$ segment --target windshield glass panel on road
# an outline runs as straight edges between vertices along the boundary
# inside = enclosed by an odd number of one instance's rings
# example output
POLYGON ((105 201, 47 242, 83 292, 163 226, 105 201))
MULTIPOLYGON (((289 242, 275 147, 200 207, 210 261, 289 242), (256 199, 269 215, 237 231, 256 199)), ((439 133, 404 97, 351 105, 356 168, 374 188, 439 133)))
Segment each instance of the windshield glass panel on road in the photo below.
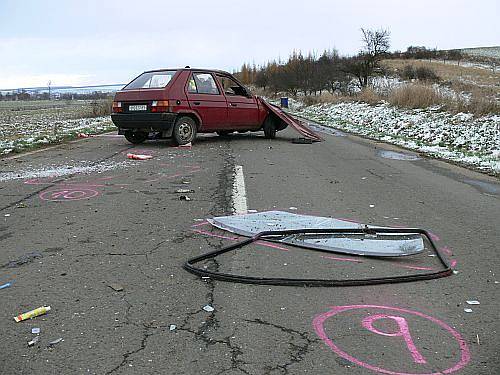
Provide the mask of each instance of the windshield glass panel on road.
POLYGON ((135 79, 122 90, 140 89, 157 88, 162 88, 166 86, 170 81, 176 72, 174 69, 173 71, 151 72, 144 73, 135 79))

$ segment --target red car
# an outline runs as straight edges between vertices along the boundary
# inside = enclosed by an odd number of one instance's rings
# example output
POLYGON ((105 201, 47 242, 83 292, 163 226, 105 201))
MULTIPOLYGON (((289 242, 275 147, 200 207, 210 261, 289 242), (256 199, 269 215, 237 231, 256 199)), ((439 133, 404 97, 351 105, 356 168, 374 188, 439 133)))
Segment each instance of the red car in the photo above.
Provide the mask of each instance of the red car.
POLYGON ((215 132, 223 136, 235 131, 242 132, 263 130, 266 138, 274 138, 278 130, 284 129, 288 124, 274 114, 269 104, 254 95, 229 73, 217 70, 195 69, 187 67, 183 69, 164 69, 144 72, 115 94, 111 116, 113 123, 119 128, 119 134, 124 134, 127 140, 135 144, 145 141, 152 132, 160 138, 172 138, 176 144, 182 145, 194 141, 197 133, 206 133, 215 132))

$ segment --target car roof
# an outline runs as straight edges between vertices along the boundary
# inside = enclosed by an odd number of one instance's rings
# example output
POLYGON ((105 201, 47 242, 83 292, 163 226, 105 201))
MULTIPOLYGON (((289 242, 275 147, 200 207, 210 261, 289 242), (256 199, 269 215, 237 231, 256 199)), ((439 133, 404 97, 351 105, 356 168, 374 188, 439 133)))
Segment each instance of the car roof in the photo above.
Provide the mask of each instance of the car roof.
POLYGON ((165 71, 173 71, 171 70, 180 71, 194 71, 198 72, 217 73, 227 75, 233 75, 230 73, 225 71, 214 69, 200 68, 196 68, 187 67, 183 68, 168 68, 158 69, 146 71, 144 73, 158 72, 165 71))

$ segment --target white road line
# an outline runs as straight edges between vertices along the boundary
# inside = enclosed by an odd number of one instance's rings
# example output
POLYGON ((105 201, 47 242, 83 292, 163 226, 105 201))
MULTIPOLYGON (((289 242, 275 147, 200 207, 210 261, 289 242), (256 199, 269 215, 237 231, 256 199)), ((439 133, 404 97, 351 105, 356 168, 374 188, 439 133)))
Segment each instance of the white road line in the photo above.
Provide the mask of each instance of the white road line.
POLYGON ((233 209, 235 214, 245 214, 248 212, 247 203, 245 183, 244 179, 243 170, 243 166, 235 165, 235 173, 232 192, 233 209))

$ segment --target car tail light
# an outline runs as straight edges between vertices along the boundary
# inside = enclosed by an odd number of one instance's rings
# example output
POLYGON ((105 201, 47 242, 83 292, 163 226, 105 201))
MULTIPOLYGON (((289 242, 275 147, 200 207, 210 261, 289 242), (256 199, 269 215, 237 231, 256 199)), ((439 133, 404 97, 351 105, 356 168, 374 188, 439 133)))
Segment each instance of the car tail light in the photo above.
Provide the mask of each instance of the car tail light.
POLYGON ((114 101, 112 105, 112 112, 114 113, 118 113, 123 112, 122 102, 116 102, 114 101))
POLYGON ((160 100, 158 101, 153 101, 151 105, 151 112, 170 112, 169 101, 167 100, 160 100))

